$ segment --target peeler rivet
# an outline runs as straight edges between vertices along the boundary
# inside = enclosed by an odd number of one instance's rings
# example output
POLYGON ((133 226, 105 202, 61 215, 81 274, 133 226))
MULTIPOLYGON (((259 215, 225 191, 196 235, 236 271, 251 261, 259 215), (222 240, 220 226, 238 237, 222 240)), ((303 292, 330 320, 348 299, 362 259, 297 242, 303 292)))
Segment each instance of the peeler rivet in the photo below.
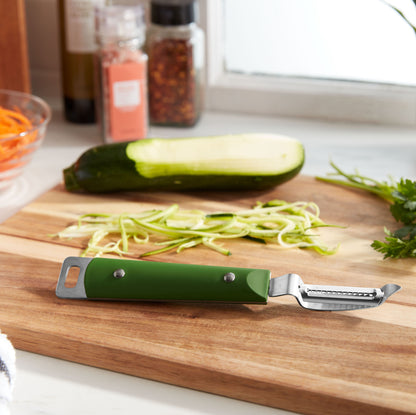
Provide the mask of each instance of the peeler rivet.
POLYGON ((236 278, 234 273, 230 272, 229 272, 224 275, 224 281, 227 283, 233 282, 235 279, 236 278))
POLYGON ((125 275, 125 271, 122 269, 118 269, 113 272, 113 277, 119 279, 124 277, 125 275))

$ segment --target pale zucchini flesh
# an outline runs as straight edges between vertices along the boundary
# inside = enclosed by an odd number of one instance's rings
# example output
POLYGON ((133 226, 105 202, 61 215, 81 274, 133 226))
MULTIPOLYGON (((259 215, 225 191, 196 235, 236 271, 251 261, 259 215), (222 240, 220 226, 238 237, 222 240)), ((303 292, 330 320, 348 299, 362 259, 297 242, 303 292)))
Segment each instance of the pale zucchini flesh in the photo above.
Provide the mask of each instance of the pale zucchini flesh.
POLYGON ((285 173, 297 167, 303 163, 304 153, 302 144, 297 140, 288 137, 271 134, 243 134, 208 137, 169 139, 153 139, 137 141, 129 143, 126 150, 127 156, 134 162, 138 173, 142 176, 148 178, 177 175, 257 175, 276 175, 285 173))

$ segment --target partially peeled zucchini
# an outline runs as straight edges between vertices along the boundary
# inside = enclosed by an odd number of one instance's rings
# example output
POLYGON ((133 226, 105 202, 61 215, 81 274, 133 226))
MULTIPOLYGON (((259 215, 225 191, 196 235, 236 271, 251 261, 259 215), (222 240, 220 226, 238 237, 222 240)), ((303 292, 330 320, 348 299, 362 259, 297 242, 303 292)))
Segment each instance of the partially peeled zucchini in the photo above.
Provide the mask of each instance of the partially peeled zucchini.
POLYGON ((162 190, 166 191, 187 190, 258 190, 270 188, 289 180, 299 173, 304 163, 304 147, 297 139, 273 134, 241 134, 206 137, 162 139, 156 138, 97 146, 88 150, 72 165, 64 170, 65 187, 68 191, 107 192, 131 190, 162 190))

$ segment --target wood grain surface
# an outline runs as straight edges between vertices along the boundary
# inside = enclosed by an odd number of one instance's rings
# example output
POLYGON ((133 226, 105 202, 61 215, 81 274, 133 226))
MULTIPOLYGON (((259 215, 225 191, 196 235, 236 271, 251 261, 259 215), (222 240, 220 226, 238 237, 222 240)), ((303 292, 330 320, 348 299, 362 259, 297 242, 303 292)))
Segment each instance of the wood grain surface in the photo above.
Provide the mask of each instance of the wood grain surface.
MULTIPOLYGON (((0 226, 0 327, 20 349, 155 380, 306 414, 416 414, 416 262, 412 260, 385 260, 369 246, 372 240, 383 238, 383 225, 394 229, 396 225, 390 216, 387 205, 373 196, 319 182, 310 177, 301 176, 269 192, 180 193, 125 193, 109 195, 69 194, 60 185, 46 193, 0 226), (292 297, 273 298, 268 305, 210 305, 204 304, 109 302, 58 299, 54 293, 62 261, 66 256, 79 254, 85 240, 60 240, 51 236, 76 220, 79 214, 91 212, 116 212, 137 211, 179 203, 181 208, 196 208, 211 212, 236 210, 251 207, 257 200, 266 201, 274 198, 290 201, 311 200, 319 204, 322 218, 327 222, 347 226, 320 230, 321 237, 330 244, 342 243, 336 255, 324 257, 308 250, 286 250, 245 240, 225 242, 232 252, 232 256, 225 256, 203 247, 193 248, 179 254, 170 253, 148 258, 155 261, 267 268, 275 277, 292 271, 301 275, 305 283, 318 284, 380 287, 386 283, 397 283, 403 288, 379 308, 341 312, 315 312, 302 309, 292 297)), ((144 246, 132 253, 137 255, 154 247, 144 246)))

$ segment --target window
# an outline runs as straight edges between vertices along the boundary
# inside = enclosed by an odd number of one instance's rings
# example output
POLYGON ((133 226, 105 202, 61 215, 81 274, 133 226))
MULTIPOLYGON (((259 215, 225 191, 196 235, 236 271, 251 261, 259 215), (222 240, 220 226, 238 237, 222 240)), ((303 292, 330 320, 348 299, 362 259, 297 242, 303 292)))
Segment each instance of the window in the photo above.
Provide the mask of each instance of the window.
POLYGON ((338 79, 410 85, 416 85, 416 37, 414 32, 394 10, 379 0, 257 0, 255 4, 249 0, 226 0, 223 2, 225 27, 225 65, 227 71, 330 79, 338 79))
MULTIPOLYGON (((381 0, 255 0, 205 0, 202 10, 205 20, 208 42, 208 103, 212 109, 233 110, 278 115, 313 117, 332 119, 414 125, 416 117, 416 33, 394 10, 381 0)), ((416 14, 416 8, 411 0, 396 0, 396 4, 411 20, 416 14)))

